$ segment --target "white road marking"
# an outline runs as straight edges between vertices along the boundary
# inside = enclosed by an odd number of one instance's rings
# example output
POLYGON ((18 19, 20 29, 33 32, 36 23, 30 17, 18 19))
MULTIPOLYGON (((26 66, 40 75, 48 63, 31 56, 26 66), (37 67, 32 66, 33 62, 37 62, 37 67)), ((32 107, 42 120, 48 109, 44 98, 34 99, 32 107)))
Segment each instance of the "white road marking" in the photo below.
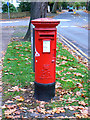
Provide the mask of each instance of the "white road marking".
POLYGON ((11 23, 18 22, 20 21, 0 21, 0 23, 11 23))
POLYGON ((57 19, 57 21, 72 21, 69 19, 57 19))
POLYGON ((59 26, 63 28, 66 27, 70 27, 68 26, 59 26))
POLYGON ((60 26, 61 28, 72 27, 79 27, 77 26, 60 26))
POLYGON ((88 20, 84 19, 82 20, 86 21, 88 20))
POLYGON ((68 26, 71 27, 79 27, 77 26, 68 26))

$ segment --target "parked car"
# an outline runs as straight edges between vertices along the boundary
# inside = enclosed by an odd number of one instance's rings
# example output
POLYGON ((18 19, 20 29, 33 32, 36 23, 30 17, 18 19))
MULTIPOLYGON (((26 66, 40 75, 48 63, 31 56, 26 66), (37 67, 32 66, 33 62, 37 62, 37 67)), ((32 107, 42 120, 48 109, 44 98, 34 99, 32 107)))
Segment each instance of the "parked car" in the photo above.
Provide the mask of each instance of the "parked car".
POLYGON ((68 10, 68 12, 73 12, 73 6, 70 6, 68 10))

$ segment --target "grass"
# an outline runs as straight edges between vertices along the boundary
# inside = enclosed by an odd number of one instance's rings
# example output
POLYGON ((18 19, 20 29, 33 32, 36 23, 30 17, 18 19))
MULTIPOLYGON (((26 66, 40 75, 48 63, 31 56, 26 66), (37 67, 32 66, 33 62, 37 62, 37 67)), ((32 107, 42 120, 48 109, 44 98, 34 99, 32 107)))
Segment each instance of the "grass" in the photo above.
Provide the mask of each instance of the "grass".
POLYGON ((25 33, 19 32, 15 33, 12 35, 15 37, 19 36, 17 37, 21 37, 25 36, 25 33))
MULTIPOLYGON (((72 56, 67 50, 62 47, 61 43, 57 43, 57 64, 58 62, 56 69, 56 78, 58 82, 60 82, 63 89, 68 90, 74 93, 72 94, 62 96, 66 99, 72 98, 76 98, 74 99, 81 101, 85 101, 87 103, 88 103, 88 99, 86 100, 84 99, 87 97, 88 97, 88 69, 83 65, 79 63, 77 59, 72 56), (80 91, 81 95, 79 96, 76 95, 77 90, 78 91, 80 91), (82 86, 82 88, 77 86, 77 83, 80 83, 82 86), (64 64, 60 64, 63 62, 61 61, 66 61, 66 63, 64 64)), ((70 105, 77 105, 77 103, 75 102, 70 105)), ((66 103, 64 104, 63 102, 64 106, 66 103)), ((67 105, 69 105, 68 103, 67 105)))
MULTIPOLYGON (((56 64, 57 62, 56 69, 56 81, 60 83, 61 83, 62 90, 68 91, 68 94, 63 94, 63 96, 64 100, 48 104, 51 108, 61 106, 69 105, 73 105, 75 106, 79 104, 76 101, 71 103, 67 103, 67 99, 71 98, 76 100, 83 101, 88 104, 88 99, 86 99, 88 96, 88 69, 83 65, 79 63, 77 59, 72 56, 65 48, 63 48, 61 43, 57 43, 57 57, 56 64), (81 94, 79 97, 76 93, 78 90, 81 94), (77 83, 79 83, 83 86, 81 87, 79 87, 77 83)), ((21 92, 14 91, 16 92, 6 92, 13 86, 17 86, 25 88, 25 87, 30 85, 30 81, 31 82, 35 80, 34 75, 31 64, 31 43, 26 41, 25 42, 21 41, 22 42, 14 41, 8 45, 8 48, 6 52, 5 58, 3 62, 3 75, 2 79, 4 88, 4 92, 3 101, 7 100, 8 98, 12 98, 17 95, 20 95, 21 93, 21 92)), ((60 94, 57 90, 57 95, 61 95, 60 94)))
MULTIPOLYGON (((24 87, 29 85, 31 81, 34 81, 34 74, 31 67, 31 47, 30 42, 19 42, 15 41, 15 42, 10 43, 8 46, 7 52, 6 53, 5 58, 3 62, 3 75, 2 80, 4 83, 4 91, 6 91, 12 87, 12 86, 16 86, 18 85, 20 87, 24 87)), ((8 92, 4 93, 5 98, 4 96, 3 100, 7 99, 9 96, 13 96, 21 94, 17 92, 15 93, 11 92, 10 94, 9 92, 7 93, 8 92)))
POLYGON ((13 42, 9 44, 8 47, 7 52, 5 56, 4 63, 3 76, 4 74, 3 79, 6 84, 8 84, 8 83, 14 86, 15 85, 25 86, 26 85, 31 81, 34 81, 34 74, 32 74, 31 63, 31 46, 29 42, 13 42))

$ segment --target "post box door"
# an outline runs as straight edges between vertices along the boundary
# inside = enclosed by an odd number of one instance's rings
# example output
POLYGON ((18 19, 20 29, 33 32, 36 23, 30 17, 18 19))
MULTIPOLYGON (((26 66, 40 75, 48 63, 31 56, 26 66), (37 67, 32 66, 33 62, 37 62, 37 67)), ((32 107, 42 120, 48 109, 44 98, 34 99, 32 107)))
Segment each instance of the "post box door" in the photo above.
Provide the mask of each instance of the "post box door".
POLYGON ((55 82, 55 68, 56 64, 55 66, 56 62, 56 41, 54 38, 53 40, 49 38, 49 39, 47 38, 45 38, 41 40, 36 40, 35 43, 35 78, 36 82, 41 83, 42 83, 46 84, 55 82))

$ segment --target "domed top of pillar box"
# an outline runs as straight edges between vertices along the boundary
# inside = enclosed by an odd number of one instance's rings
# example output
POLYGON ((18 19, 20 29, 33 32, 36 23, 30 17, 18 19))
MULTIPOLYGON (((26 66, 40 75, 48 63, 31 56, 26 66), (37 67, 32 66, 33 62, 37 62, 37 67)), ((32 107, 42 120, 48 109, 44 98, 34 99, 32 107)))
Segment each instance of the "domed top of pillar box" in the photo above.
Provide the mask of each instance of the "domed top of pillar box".
POLYGON ((30 22, 37 28, 54 28, 61 22, 54 19, 48 18, 37 18, 39 19, 35 19, 30 22))

